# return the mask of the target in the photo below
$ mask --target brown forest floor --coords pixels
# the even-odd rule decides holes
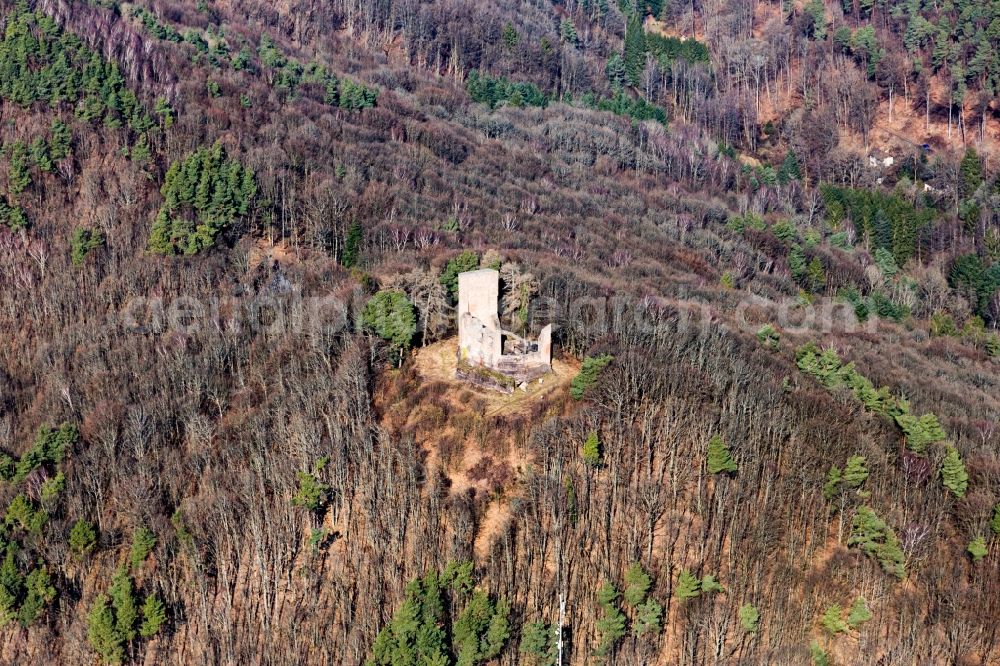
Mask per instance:
[[[456,398],[455,405],[461,407],[464,403],[456,400],[463,391],[470,391],[476,394],[485,406],[483,416],[488,417],[521,413],[526,415],[530,410],[530,406],[538,401],[554,396],[557,391],[566,390],[571,380],[579,372],[579,363],[574,360],[553,359],[551,373],[530,383],[526,390],[519,389],[510,395],[475,387],[455,377],[457,362],[456,350],[457,338],[453,337],[418,349],[414,354],[411,361],[423,382],[443,382],[451,387],[450,394]]]
[[[508,500],[532,458],[526,443],[518,435],[519,429],[513,424],[532,421],[539,413],[561,413],[565,405],[571,380],[579,372],[579,363],[574,359],[553,359],[552,372],[509,395],[471,385],[455,377],[457,338],[453,337],[416,350],[408,361],[415,380],[384,410],[386,426],[414,433],[416,442],[427,454],[426,469],[440,468],[450,480],[450,495],[471,494],[487,499],[479,517],[475,543],[477,553],[487,553],[493,537],[499,532],[509,517]]]

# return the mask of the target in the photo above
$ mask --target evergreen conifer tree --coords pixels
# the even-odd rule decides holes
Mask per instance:
[[[56,591],[52,584],[48,573],[44,566],[39,566],[31,570],[25,579],[25,595],[18,611],[18,620],[22,627],[27,627],[34,623],[44,609],[57,595]]]
[[[959,196],[964,199],[970,197],[976,190],[983,181],[982,164],[980,159],[974,147],[970,146],[966,151],[960,163]]]
[[[958,451],[954,446],[948,445],[946,448],[946,454],[942,462],[940,470],[940,474],[943,484],[958,498],[964,497],[968,486],[968,476]]]
[[[139,615],[132,580],[123,566],[116,573],[112,580],[112,585],[109,591],[115,618],[115,630],[126,644],[136,637],[136,625]]]
[[[32,161],[38,169],[44,172],[51,172],[53,168],[52,160],[49,151],[49,147],[47,142],[43,137],[38,137],[31,143],[30,150]]]
[[[854,455],[849,458],[844,469],[843,476],[843,482],[846,487],[854,489],[859,488],[869,476],[864,456],[858,455]]]
[[[778,181],[784,185],[792,181],[801,179],[801,172],[797,157],[793,150],[789,149],[786,153],[778,172]]]
[[[346,268],[351,268],[357,265],[361,248],[361,244],[363,239],[363,229],[359,222],[354,222],[349,226],[344,242],[344,247],[341,260],[342,265]]]
[[[92,552],[96,545],[97,541],[97,532],[93,525],[87,521],[81,519],[76,522],[70,532],[69,541],[70,550],[79,557],[85,556]]]
[[[573,379],[571,383],[570,390],[571,397],[575,400],[581,400],[585,395],[596,383],[601,372],[614,358],[609,354],[604,354],[596,357],[586,356],[582,362],[580,371]]]
[[[894,532],[874,511],[871,507],[862,506],[857,509],[852,520],[852,531],[848,541],[848,546],[855,546],[878,561],[883,570],[901,579],[905,577],[905,558],[898,540]]]
[[[708,471],[713,474],[726,473],[734,473],[738,471],[738,465],[733,459],[728,447],[719,435],[713,435],[709,442],[707,463],[708,461]]]
[[[847,624],[850,629],[855,629],[860,625],[870,620],[873,616],[867,606],[866,600],[862,597],[858,596],[853,603],[848,613]]]
[[[827,476],[827,480],[824,486],[823,493],[825,499],[830,500],[839,495],[842,487],[843,476],[841,469],[836,465],[832,465]]]
[[[625,635],[625,616],[617,606],[616,601],[619,595],[613,584],[609,582],[605,582],[598,592],[598,600],[602,613],[600,617],[595,624],[599,639],[598,645],[595,654],[599,656],[607,656],[612,650],[616,642]]]
[[[527,656],[534,666],[555,666],[557,655],[556,633],[558,629],[541,622],[532,622],[525,625],[522,631],[522,636],[519,648],[520,653]]]
[[[746,632],[752,634],[757,632],[759,628],[759,623],[760,615],[758,609],[752,604],[748,603],[740,607],[738,613],[741,625]]]
[[[651,597],[637,606],[635,621],[633,627],[633,632],[635,636],[642,636],[648,634],[658,634],[661,628],[661,621],[663,609],[661,604]]]
[[[588,436],[583,445],[582,450],[582,456],[585,464],[593,468],[598,468],[601,464],[602,458],[601,447],[598,435],[596,431],[592,431]]]
[[[401,352],[409,348],[416,331],[416,315],[412,304],[401,291],[380,291],[368,301],[362,313],[362,321],[366,327],[390,343],[393,347]]]
[[[87,637],[91,646],[107,664],[120,664],[124,656],[124,641],[115,627],[114,616],[108,596],[102,593],[97,597],[87,617]]]
[[[721,593],[725,592],[725,590],[721,584],[714,575],[707,574],[701,579],[700,588],[702,593],[716,592]]]
[[[701,593],[701,581],[697,578],[688,570],[685,569],[680,572],[675,593],[678,598],[682,600],[698,597]]]
[[[620,89],[624,86],[626,73],[625,64],[621,54],[614,53],[608,58],[605,69],[605,73],[609,83],[613,89]]]
[[[821,618],[821,624],[826,631],[833,635],[848,631],[847,623],[842,618],[842,610],[840,604],[834,604],[826,608]]]
[[[967,551],[970,555],[974,563],[977,563],[985,557],[988,552],[985,537],[979,536],[971,541],[967,547]]]
[[[645,63],[646,45],[644,31],[641,17],[636,13],[629,18],[626,28],[623,57],[625,73],[628,81],[631,85],[639,86]]]
[[[626,602],[631,606],[635,607],[642,603],[645,599],[651,584],[651,579],[639,563],[633,563],[626,573],[625,577],[626,587],[623,595]]]
[[[12,144],[10,155],[10,160],[8,180],[8,186],[11,194],[17,195],[23,192],[31,183],[31,177],[28,165],[28,152],[23,142],[17,141]]]

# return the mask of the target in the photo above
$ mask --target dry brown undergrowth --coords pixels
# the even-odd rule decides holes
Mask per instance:
[[[492,536],[499,532],[509,515],[509,502],[532,455],[523,437],[524,427],[540,415],[564,412],[567,406],[569,384],[580,368],[576,359],[553,359],[551,373],[508,395],[476,387],[456,378],[456,338],[450,338],[415,350],[409,360],[410,368],[405,377],[401,375],[396,381],[405,382],[405,388],[391,393],[382,411],[384,426],[391,432],[409,433],[426,453],[425,467],[429,470],[440,469],[448,479],[452,497],[465,493],[475,496],[480,507],[476,544],[477,553],[487,552]]]

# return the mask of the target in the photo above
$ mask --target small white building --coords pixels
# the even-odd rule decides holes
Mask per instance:
[[[869,155],[869,163],[872,168],[887,168],[894,165],[894,157],[880,152],[879,150]]]

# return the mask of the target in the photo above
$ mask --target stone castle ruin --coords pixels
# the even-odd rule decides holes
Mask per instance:
[[[501,328],[498,312],[499,302],[499,272],[490,268],[458,274],[458,327],[459,337],[457,375],[474,383],[509,392],[551,371],[551,343],[552,325],[543,328],[537,340],[531,341]]]

